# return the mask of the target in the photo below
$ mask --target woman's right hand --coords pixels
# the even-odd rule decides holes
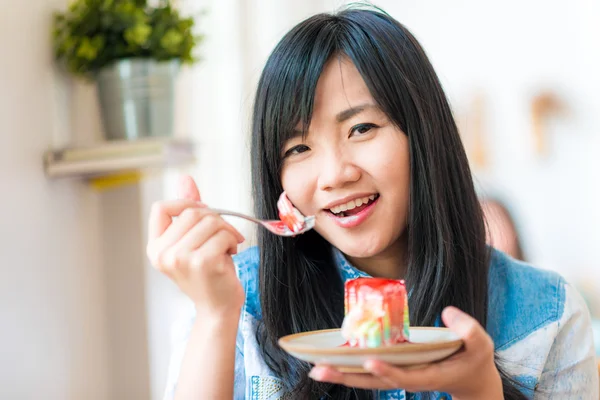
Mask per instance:
[[[235,311],[239,315],[245,296],[241,283],[237,277],[232,257],[237,251],[237,246],[244,241],[244,237],[231,225],[216,214],[210,211],[202,204],[197,186],[191,177],[183,177],[180,188],[183,198],[178,200],[156,202],[152,207],[149,223],[147,254],[153,266],[173,280],[178,286],[194,303],[198,312],[207,317],[219,318],[229,316]]]

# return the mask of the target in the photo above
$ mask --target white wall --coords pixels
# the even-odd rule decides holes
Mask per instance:
[[[140,187],[133,186],[102,193],[95,192],[81,179],[48,180],[43,173],[42,154],[46,149],[73,144],[88,144],[100,138],[101,132],[94,86],[71,79],[56,69],[52,59],[50,39],[52,10],[65,8],[67,0],[36,0],[25,2],[13,2],[0,13],[0,46],[2,53],[0,64],[0,176],[2,199],[0,233],[0,254],[2,261],[2,278],[0,282],[0,398],[66,400],[93,399],[148,399],[150,395],[149,353],[145,298],[145,238]]]
[[[42,167],[42,152],[56,142],[62,142],[69,126],[63,119],[68,113],[67,87],[52,69],[49,39],[51,10],[67,2],[60,0],[11,1],[10,8],[4,5],[0,14],[0,153],[0,270],[0,399],[108,399],[108,369],[104,277],[101,252],[99,198],[79,181],[53,182],[45,178]]]

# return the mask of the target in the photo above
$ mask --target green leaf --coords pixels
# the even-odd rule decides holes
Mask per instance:
[[[166,33],[160,40],[160,45],[171,54],[175,54],[183,41],[184,37],[180,32],[173,28],[170,28]]]
[[[152,27],[150,25],[143,23],[139,23],[134,26],[125,30],[124,35],[126,40],[129,45],[134,45],[142,47],[148,39],[152,31]]]
[[[82,58],[89,61],[93,60],[97,57],[100,47],[97,42],[95,43],[87,37],[84,37],[80,43],[76,53],[77,57]]]

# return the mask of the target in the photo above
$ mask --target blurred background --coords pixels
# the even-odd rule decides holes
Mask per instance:
[[[164,389],[174,322],[186,316],[190,306],[174,285],[151,268],[145,257],[146,221],[151,203],[157,200],[176,197],[178,177],[185,172],[195,177],[207,204],[251,213],[248,125],[254,90],[262,67],[271,49],[289,28],[311,14],[338,9],[345,2],[328,0],[192,0],[171,2],[185,16],[194,17],[193,32],[201,36],[193,50],[200,60],[159,76],[171,76],[158,113],[161,118],[172,111],[173,129],[166,141],[141,141],[105,147],[107,130],[102,121],[109,85],[102,94],[95,79],[83,79],[54,61],[58,50],[52,13],[67,11],[67,0],[2,0],[0,15],[0,245],[2,275],[0,281],[0,399],[160,399]],[[375,3],[407,26],[424,46],[450,98],[490,221],[490,241],[540,267],[557,271],[581,289],[595,318],[600,318],[600,271],[597,254],[600,246],[600,3],[593,0],[554,1],[542,0],[491,2],[472,0],[380,0]],[[99,50],[92,40],[77,54],[84,62],[97,59]],[[130,41],[148,41],[149,30],[138,26],[130,32]],[[144,73],[130,67],[117,71],[124,80]],[[231,220],[248,238],[253,227]],[[158,159],[137,157],[145,151],[160,154]],[[176,32],[165,36],[173,43],[182,42]],[[174,142],[184,143],[182,152],[172,151]],[[510,227],[518,233],[519,246],[515,246]],[[504,222],[507,211],[514,223]],[[72,63],[74,69],[91,65]],[[73,42],[63,43],[73,51]]]

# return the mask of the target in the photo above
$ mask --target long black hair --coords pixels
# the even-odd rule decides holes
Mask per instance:
[[[334,57],[347,56],[357,68],[378,105],[408,137],[410,157],[410,188],[408,229],[408,264],[405,278],[411,294],[409,302],[411,325],[433,326],[445,306],[453,305],[470,314],[485,327],[487,322],[489,253],[485,241],[485,229],[469,166],[448,101],[431,64],[418,42],[406,28],[390,16],[378,9],[348,8],[334,14],[318,14],[300,23],[285,35],[270,55],[259,82],[254,106],[252,130],[252,175],[256,214],[262,218],[277,218],[276,200],[282,191],[280,176],[282,146],[299,123],[306,128],[310,123],[316,86],[325,64]],[[344,316],[343,283],[333,258],[331,245],[314,230],[292,239],[277,237],[260,229],[258,237],[260,252],[259,285],[262,319],[257,334],[262,354],[271,370],[282,379],[294,398],[368,399],[374,396],[371,392],[311,381],[307,376],[310,366],[288,355],[276,343],[281,336],[305,331],[340,327]],[[524,399],[509,377],[502,373],[505,399]]]

